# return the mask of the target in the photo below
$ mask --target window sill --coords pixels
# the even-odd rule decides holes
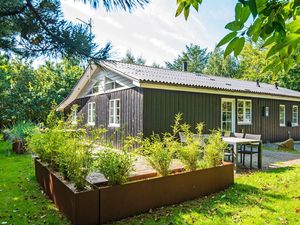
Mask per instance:
[[[298,127],[300,125],[298,124],[292,124],[292,127]]]
[[[121,127],[120,126],[120,124],[109,124],[108,127],[115,128]]]
[[[286,127],[286,125],[280,125],[280,127]]]
[[[236,125],[252,125],[252,123],[242,122],[241,122]]]
[[[87,123],[88,126],[95,126],[95,123]]]

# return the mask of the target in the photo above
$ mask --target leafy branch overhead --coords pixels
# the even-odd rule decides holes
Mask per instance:
[[[101,49],[94,39],[94,35],[90,35],[88,27],[84,24],[74,24],[65,20],[61,9],[59,0],[28,0],[20,1],[2,0],[0,6],[0,50],[8,54],[15,53],[24,57],[36,57],[40,56],[61,57],[70,57],[84,59],[91,58],[95,60],[100,59],[105,59],[110,57],[111,45],[109,42]],[[142,7],[149,2],[147,0],[101,0],[103,6],[107,11],[118,8],[129,12],[138,7]],[[85,3],[90,2],[94,7],[98,7],[100,1],[96,0],[85,1]]]
[[[230,31],[226,36],[221,39],[217,46],[218,47],[225,45],[226,47],[224,54],[225,57],[232,53],[236,56],[238,56],[242,50],[245,44],[245,40],[249,40],[255,43],[262,40],[263,46],[268,50],[267,57],[270,61],[269,65],[264,70],[271,70],[274,72],[278,72],[282,70],[287,71],[296,65],[300,62],[300,57],[293,57],[294,53],[299,51],[300,29],[300,0],[289,0],[285,1],[277,0],[239,0],[235,7],[235,17],[233,21],[226,24],[225,28]],[[188,18],[190,6],[192,6],[197,10],[202,1],[190,0],[177,0],[178,8],[175,16],[180,15],[184,10],[184,15],[186,19]]]

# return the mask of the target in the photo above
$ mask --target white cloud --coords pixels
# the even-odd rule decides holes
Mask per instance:
[[[219,39],[223,36],[224,32],[223,25],[227,22],[223,20],[219,24],[211,21],[216,21],[212,18],[205,5],[201,6],[199,14],[192,9],[189,18],[186,22],[182,16],[175,18],[176,4],[176,0],[153,0],[143,9],[137,9],[132,14],[120,11],[107,12],[102,8],[95,10],[88,6],[73,0],[64,0],[62,3],[62,9],[67,19],[74,21],[79,22],[76,17],[86,21],[91,17],[93,21],[93,31],[96,37],[97,42],[102,45],[106,42],[111,41],[115,50],[120,54],[118,58],[124,56],[126,49],[130,49],[135,55],[142,56],[147,59],[149,65],[154,61],[163,65],[165,61],[173,60],[189,43],[199,44],[203,48],[207,47],[211,50]],[[216,8],[219,12],[227,4],[216,0],[206,1],[210,9]]]

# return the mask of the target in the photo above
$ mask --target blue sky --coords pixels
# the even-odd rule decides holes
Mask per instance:
[[[114,58],[118,60],[125,55],[126,50],[129,49],[137,56],[141,56],[147,60],[147,64],[151,65],[154,62],[164,65],[164,61],[169,61],[175,58],[184,49],[186,44],[193,43],[212,50],[216,44],[227,32],[224,27],[226,23],[234,19],[234,6],[237,1],[231,0],[204,0],[198,12],[193,9],[187,22],[182,16],[175,18],[176,4],[176,0],[153,0],[143,9],[138,9],[131,13],[120,11],[107,12],[102,8],[96,10],[87,5],[82,4],[80,1],[68,0],[62,0],[62,9],[66,19],[78,23],[75,17],[85,20],[92,18],[93,22],[93,32],[96,36],[97,42],[101,45],[109,41],[113,43],[114,51],[117,53]]]

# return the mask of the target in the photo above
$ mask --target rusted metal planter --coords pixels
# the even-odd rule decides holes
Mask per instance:
[[[117,220],[138,214],[159,207],[178,203],[223,190],[233,184],[234,178],[233,165],[230,163],[226,163],[222,166],[206,169],[190,172],[184,172],[164,177],[159,177],[138,181],[116,186],[99,187],[100,197],[100,223],[105,223],[111,221]]]
[[[71,221],[75,225],[95,225],[99,224],[100,219],[99,218],[99,190],[96,188],[92,190],[80,192],[75,192],[71,189],[60,179],[50,170],[45,166],[37,159],[35,159],[35,172],[37,180],[48,197],[53,201],[60,211],[64,213]]]

